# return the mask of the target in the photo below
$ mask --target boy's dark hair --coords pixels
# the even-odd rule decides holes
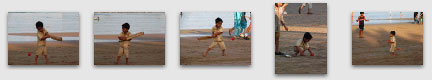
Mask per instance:
[[[393,35],[396,35],[395,31],[393,31],[389,32]]]
[[[360,14],[364,14],[364,12],[360,12]]]
[[[43,27],[43,23],[41,21],[37,21],[39,22],[36,22],[35,26],[37,27],[35,28],[42,27]]]
[[[122,25],[122,29],[123,28],[129,29],[130,27],[131,26],[127,23],[125,23]]]
[[[218,17],[218,18],[215,19],[215,23],[222,22],[224,21],[222,19]]]
[[[313,38],[311,34],[309,32],[305,32],[304,37],[302,38],[307,39],[312,39]]]
[[[275,6],[278,7],[278,3],[275,3]]]

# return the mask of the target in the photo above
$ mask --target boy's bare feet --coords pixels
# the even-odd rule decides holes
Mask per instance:
[[[128,62],[128,58],[126,58],[126,62],[127,66],[129,63]]]
[[[37,64],[38,55],[36,55],[35,58],[35,60],[34,64]]]
[[[203,57],[206,57],[208,53],[206,51],[203,55]]]
[[[44,55],[44,57],[47,65],[48,64],[49,64],[48,56],[46,55]]]
[[[116,64],[119,64],[120,56],[117,56]]]

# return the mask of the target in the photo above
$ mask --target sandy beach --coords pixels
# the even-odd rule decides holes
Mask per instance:
[[[311,41],[309,43],[313,52],[315,53],[315,56],[309,56],[309,52],[307,50],[304,54],[308,56],[301,56],[288,58],[284,56],[278,55],[275,56],[275,73],[278,74],[326,74],[327,72],[327,29],[325,25],[319,25],[321,26],[309,27],[289,27],[290,30],[281,32],[279,42],[280,40],[279,47],[280,51],[292,55],[296,54],[295,53],[293,48],[295,47],[294,45],[298,39],[302,39],[305,32],[305,31],[309,31],[312,35],[313,37]]]
[[[364,38],[359,38],[359,30],[358,25],[353,25],[352,28],[352,65],[423,65],[423,25],[414,24],[408,23],[401,23],[399,24],[381,24],[365,25],[364,34],[363,33]],[[390,44],[386,42],[390,39],[389,35],[392,30],[396,30],[396,35],[397,47],[403,49],[395,52],[397,56],[391,56],[391,53],[389,52]]]
[[[134,38],[131,43],[129,50],[129,65],[164,65],[165,63],[165,34],[145,34],[145,35],[138,37]],[[117,41],[117,35],[95,35],[94,38],[95,38],[94,49],[94,64],[97,65],[115,65],[120,45]],[[119,66],[120,65],[126,65],[125,60],[125,56],[123,56],[120,60]],[[110,40],[112,41],[104,42],[98,42],[95,40]]]
[[[213,41],[213,39],[203,40],[197,40],[198,37],[180,37],[180,64],[183,65],[250,65],[251,63],[251,40],[245,40],[241,39],[231,40],[231,37],[228,36],[228,29],[224,29],[223,38],[224,42],[226,46],[226,51],[224,52],[228,55],[222,57],[222,52],[220,48],[216,46],[216,47],[211,50],[207,56],[206,58],[202,56],[209,46]],[[201,29],[197,30],[180,30],[181,35],[182,34],[211,34],[211,30],[209,29]]]
[[[285,7],[285,12],[287,13],[284,17],[286,24],[289,30],[287,31],[283,30],[285,29],[281,25],[280,29],[281,29],[279,41],[279,49],[280,51],[290,55],[294,55],[295,54],[294,50],[296,41],[303,38],[305,32],[310,32],[313,37],[309,43],[312,50],[315,54],[315,56],[309,56],[310,53],[307,50],[305,53],[306,56],[302,56],[292,57],[289,58],[282,55],[275,55],[275,73],[278,74],[327,74],[327,3],[313,3],[312,14],[306,14],[307,12],[308,5],[303,9],[301,14],[298,13],[298,9],[302,3],[288,3],[288,7]]]
[[[79,40],[66,40],[61,42],[57,41],[47,41],[47,47],[49,60],[50,64],[48,65],[78,65],[79,63]],[[8,44],[8,64],[11,65],[33,65],[36,53],[37,46],[36,41],[23,42],[19,42],[9,41]],[[64,36],[73,37],[79,37],[79,33],[77,32],[70,32],[66,33],[51,33],[49,34],[59,36],[66,37]],[[20,36],[35,36],[36,33],[9,33],[9,35]],[[43,56],[40,56],[38,60],[38,65],[46,65],[45,61]],[[31,53],[31,56],[28,56],[27,53]]]

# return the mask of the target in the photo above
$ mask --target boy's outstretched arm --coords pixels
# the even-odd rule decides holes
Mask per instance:
[[[285,8],[288,4],[289,3],[284,3],[282,6],[282,8]]]

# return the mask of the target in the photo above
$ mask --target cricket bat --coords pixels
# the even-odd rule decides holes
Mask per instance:
[[[144,35],[144,32],[139,32],[139,33],[132,35],[128,37],[127,36],[127,40],[129,40],[140,36]]]
[[[62,37],[55,36],[53,35],[49,35],[51,39],[59,41],[62,41]]]
[[[197,38],[197,40],[201,40],[212,39],[214,37],[210,36],[203,36],[205,37],[201,37]]]

